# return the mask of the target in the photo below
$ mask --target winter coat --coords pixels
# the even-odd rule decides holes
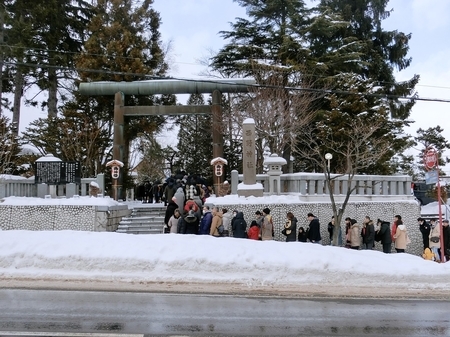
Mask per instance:
[[[373,243],[375,238],[375,234],[374,225],[372,224],[366,224],[363,228],[361,232],[362,240],[363,238],[363,243],[366,244]]]
[[[258,227],[261,228],[264,221],[264,216],[258,216],[256,220]]]
[[[273,240],[273,234],[272,236],[273,227],[273,223],[272,216],[269,214],[265,216],[262,224],[261,233],[261,238],[263,241],[268,240]]]
[[[282,234],[286,236],[286,242],[293,242],[297,241],[297,220],[295,217],[290,220],[288,219],[287,218],[286,223],[284,229],[282,230]]]
[[[256,225],[257,226],[253,226],[249,229],[247,234],[249,239],[258,240],[259,238],[260,228]]]
[[[320,227],[320,223],[318,219],[316,218],[315,218],[310,222],[309,226],[308,237],[309,241],[314,242],[322,241],[321,240]]]
[[[186,195],[186,199],[193,199],[195,195],[199,196],[200,194],[196,185],[186,185],[185,193]]]
[[[380,240],[381,244],[391,244],[392,242],[391,234],[390,229],[390,223],[388,222],[382,222],[380,228],[378,232],[377,230],[376,237],[378,237]]]
[[[171,199],[169,203],[167,206],[165,214],[164,223],[165,224],[167,225],[169,220],[174,214],[174,212],[178,207],[177,203],[176,203],[172,200]]]
[[[393,246],[397,249],[401,249],[405,250],[407,245],[407,235],[406,226],[403,224],[402,224],[398,226],[395,234],[394,235],[395,245]]]
[[[174,182],[172,181],[173,182],[168,183],[164,190],[164,198],[166,202],[167,202],[171,201],[173,196],[174,196],[175,192]]]
[[[443,230],[444,246],[445,255],[450,255],[449,253],[450,251],[450,226],[443,226]]]
[[[431,228],[430,224],[425,221],[421,224],[420,224],[419,228],[422,235],[423,241],[424,243],[428,244]]]
[[[298,236],[298,241],[301,242],[307,242],[307,234],[304,230],[303,232],[299,231]]]
[[[183,234],[198,234],[199,225],[199,221],[197,217],[195,215],[193,211],[190,211],[183,219],[183,220],[180,225],[180,233]]]
[[[232,219],[231,226],[232,224],[233,237],[238,238],[246,238],[247,223],[246,222],[243,215],[243,212],[237,212],[236,216]]]
[[[361,243],[360,231],[360,227],[358,223],[355,223],[351,225],[349,233],[350,246],[353,247],[360,247]]]
[[[224,227],[224,230],[229,231],[232,219],[232,213],[228,212],[227,212],[223,214],[222,219],[222,223]]]
[[[440,248],[440,240],[437,242],[432,242],[431,239],[432,237],[436,237],[440,238],[440,225],[436,223],[434,227],[432,227],[429,236],[430,239],[429,244],[430,248]]]
[[[168,224],[169,229],[170,227],[170,233],[177,233],[178,231],[178,223],[180,219],[179,216],[177,219],[174,215],[169,219]]]
[[[184,207],[184,211],[187,212],[191,209],[196,213],[198,212],[199,208],[199,207],[196,202],[192,199],[188,199],[190,200],[187,200]]]
[[[213,236],[218,237],[220,236],[220,234],[217,229],[222,223],[222,216],[223,216],[222,212],[217,212],[213,217],[209,234]]]
[[[206,210],[200,223],[199,235],[209,235],[211,227],[213,216],[210,210],[207,211]]]
[[[178,187],[174,195],[176,199],[176,203],[178,206],[178,210],[179,208],[180,212],[183,212],[185,197],[185,195],[182,187]]]
[[[329,234],[330,241],[332,240],[333,236],[333,234],[334,226],[332,222],[329,222],[328,225],[327,229]]]
[[[391,232],[391,237],[392,241],[394,241],[394,237],[397,229],[400,224],[401,226],[402,222],[398,221],[400,222],[395,221],[392,225]]]

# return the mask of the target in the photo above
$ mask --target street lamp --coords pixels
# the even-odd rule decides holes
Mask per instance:
[[[331,153],[326,153],[325,156],[325,158],[327,161],[328,172],[330,172],[330,161],[333,157]]]

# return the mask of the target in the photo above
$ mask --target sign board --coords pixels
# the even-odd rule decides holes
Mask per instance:
[[[437,184],[438,182],[438,171],[436,170],[431,170],[425,173],[425,178],[426,184]]]
[[[41,162],[34,162],[35,182],[37,184],[43,183],[51,185],[55,185],[72,183],[81,184],[81,171],[79,162],[60,162],[62,161],[48,162],[45,161]]]
[[[430,170],[436,167],[438,160],[437,152],[433,149],[429,149],[425,152],[424,159],[425,168]]]

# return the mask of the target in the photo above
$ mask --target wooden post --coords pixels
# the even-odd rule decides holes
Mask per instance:
[[[113,159],[121,162],[125,162],[124,157],[124,95],[122,92],[118,92],[115,94],[114,113],[114,126],[113,149]],[[117,182],[117,179],[114,184],[116,190],[115,193],[114,199],[117,200],[120,198],[122,192],[121,187],[123,184],[123,175],[120,175]]]
[[[221,96],[221,92],[218,90],[214,90],[212,93],[212,129],[213,151],[213,158],[223,157],[223,136],[222,115]],[[217,196],[219,192],[220,185],[223,181],[223,173],[220,177],[216,175],[214,167],[213,168],[213,172],[214,192]]]

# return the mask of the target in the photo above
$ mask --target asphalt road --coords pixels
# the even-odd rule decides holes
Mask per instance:
[[[78,333],[105,334],[136,334],[150,336],[332,336],[450,336],[450,303],[446,301],[370,299],[313,299],[261,297],[241,297],[217,295],[201,295],[154,293],[69,291],[0,289],[0,336],[7,336],[12,334],[56,336],[58,332],[73,335]]]

